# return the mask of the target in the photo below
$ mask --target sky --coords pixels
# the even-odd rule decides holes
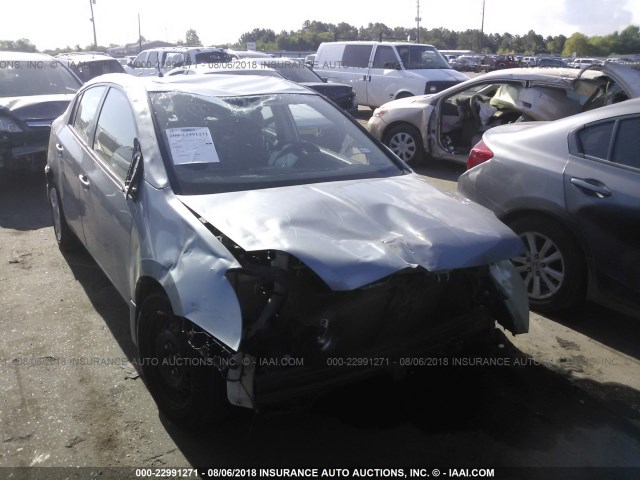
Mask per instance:
[[[298,30],[306,19],[332,23],[346,22],[357,27],[379,22],[391,27],[415,27],[416,0],[297,0],[248,0],[223,2],[219,0],[182,0],[171,2],[160,0],[95,0],[94,11],[98,45],[133,43],[138,39],[138,13],[140,14],[142,35],[149,40],[163,40],[173,42],[184,38],[188,29],[195,29],[204,45],[235,43],[243,33],[259,28],[269,28],[278,33],[283,30]],[[563,34],[568,37],[577,31],[589,36],[610,34],[632,25],[640,25],[640,0],[485,0],[484,32],[525,34],[532,29],[542,36]],[[85,46],[93,43],[93,32],[90,17],[90,0],[3,0],[3,20],[0,24],[0,41],[27,38],[40,50],[79,45]],[[441,27],[456,31],[481,28],[482,0],[420,0],[422,26],[427,29]]]

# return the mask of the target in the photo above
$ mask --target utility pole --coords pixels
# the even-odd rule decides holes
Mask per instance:
[[[141,32],[140,19],[140,15],[138,11],[138,24],[139,42],[139,54],[142,50],[142,39]]]
[[[92,22],[93,28],[94,46],[94,50],[97,50],[97,44],[96,29],[94,16],[93,7],[93,3],[94,5],[96,0],[89,0],[90,5],[91,15],[90,21]]]
[[[420,20],[421,22],[420,13],[420,0],[417,0],[417,13],[415,19],[415,20],[417,24],[417,30],[416,43],[420,43]]]
[[[482,19],[480,37],[480,52],[478,53],[482,53],[483,39],[484,22],[485,10],[485,0],[483,0],[482,5]]]

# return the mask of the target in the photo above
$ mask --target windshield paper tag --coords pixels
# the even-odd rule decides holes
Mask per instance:
[[[218,163],[220,161],[210,133],[209,129],[205,127],[189,127],[187,128],[176,128],[166,129],[169,144],[174,165],[178,165],[200,163]]]

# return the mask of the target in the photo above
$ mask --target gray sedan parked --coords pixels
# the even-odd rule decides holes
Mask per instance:
[[[485,133],[481,142],[473,148],[469,158],[470,169],[459,180],[458,188],[463,195],[491,209],[522,238],[527,248],[526,254],[515,258],[514,262],[524,279],[532,307],[550,311],[573,306],[584,298],[585,293],[592,299],[611,307],[638,312],[640,305],[640,99],[635,99],[552,122],[512,125],[495,128]]]
[[[63,116],[54,122],[49,146],[47,180],[57,241],[64,250],[80,240],[130,307],[131,332],[139,348],[144,377],[156,401],[168,417],[187,426],[199,426],[225,413],[229,404],[253,408],[394,366],[393,358],[479,338],[492,331],[496,319],[515,334],[528,330],[528,312],[523,282],[507,259],[524,251],[520,240],[487,210],[458,196],[442,193],[417,176],[353,120],[319,94],[282,79],[253,76],[200,75],[153,79],[114,74],[86,84]]]

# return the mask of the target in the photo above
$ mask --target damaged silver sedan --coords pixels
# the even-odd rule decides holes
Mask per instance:
[[[507,259],[523,252],[521,240],[487,210],[455,194],[442,193],[412,171],[338,108],[311,90],[278,78],[226,75],[145,79],[116,74],[86,84],[66,111],[53,125],[46,170],[56,238],[62,250],[83,244],[130,306],[131,333],[139,349],[144,377],[161,410],[172,420],[191,427],[225,415],[230,404],[257,409],[392,367],[400,356],[443,350],[492,331],[496,320],[516,335],[528,331],[527,299],[521,279]]]

